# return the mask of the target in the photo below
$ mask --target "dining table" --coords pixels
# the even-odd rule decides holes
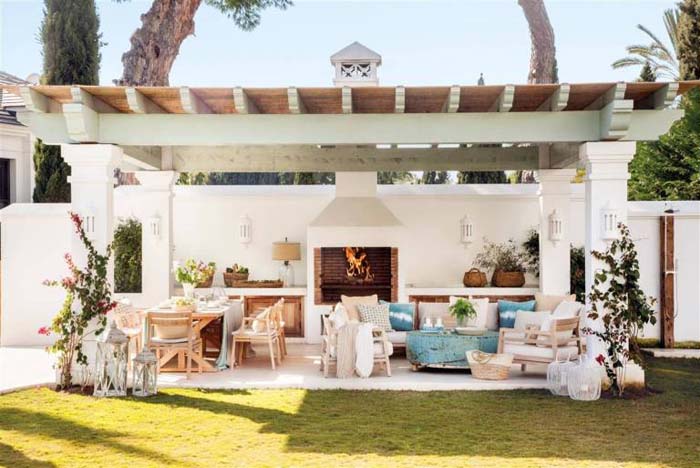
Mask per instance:
[[[198,305],[197,310],[192,313],[193,323],[193,329],[195,336],[200,337],[203,329],[213,322],[221,318],[223,330],[219,356],[214,362],[210,362],[200,353],[193,354],[192,358],[195,369],[201,366],[202,372],[217,372],[228,367],[231,337],[231,333],[241,325],[243,313],[242,302],[238,300],[230,300],[222,304],[212,305]],[[162,354],[158,363],[160,372],[186,372],[186,358],[184,350],[174,349]],[[167,305],[150,307],[146,312],[175,312],[174,308]],[[147,320],[144,320],[144,343],[147,335],[146,327]]]

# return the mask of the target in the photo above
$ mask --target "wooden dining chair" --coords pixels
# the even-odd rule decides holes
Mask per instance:
[[[281,313],[277,303],[274,306],[268,307],[254,316],[243,317],[242,323],[239,329],[233,332],[232,347],[230,362],[231,369],[242,364],[245,354],[246,346],[257,343],[266,344],[269,350],[272,370],[276,370],[276,362],[281,365],[281,358],[282,352],[280,336],[280,331]]]
[[[192,356],[196,353],[201,356],[203,352],[202,340],[194,331],[194,320],[191,312],[148,312],[146,318],[147,328],[146,347],[156,353],[159,368],[181,352],[186,354],[186,375],[189,380],[192,367]],[[166,331],[182,330],[183,336],[177,336],[170,338],[161,338],[156,335],[156,326],[161,334]],[[198,372],[202,374],[202,366],[198,363]]]
[[[143,314],[132,306],[130,304],[119,302],[113,313],[114,321],[118,328],[128,336],[130,340],[134,342],[135,346],[135,353],[140,352],[142,348],[143,332]]]

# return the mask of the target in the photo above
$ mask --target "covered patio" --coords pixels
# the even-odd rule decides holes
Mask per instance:
[[[585,167],[583,236],[586,256],[586,287],[589,291],[598,265],[589,252],[606,248],[604,222],[626,222],[628,165],[634,155],[637,141],[655,140],[683,115],[672,103],[699,82],[420,87],[350,86],[319,88],[229,88],[65,86],[34,86],[7,89],[23,96],[27,109],[18,118],[47,144],[61,144],[63,157],[71,167],[71,205],[46,208],[54,232],[33,233],[39,243],[54,238],[54,250],[65,244],[78,261],[85,258],[84,248],[57,213],[72,210],[83,216],[96,246],[101,249],[111,242],[116,221],[114,171],[134,172],[141,186],[134,211],[143,224],[142,293],[127,296],[140,308],[149,308],[177,293],[172,274],[175,244],[173,199],[178,172],[270,172],[301,171],[336,172],[336,188],[324,199],[327,204],[300,235],[306,268],[297,272],[297,284],[276,291],[226,288],[226,294],[249,306],[248,299],[266,297],[294,299],[295,309],[290,313],[292,353],[277,371],[262,370],[255,365],[185,380],[177,374],[160,377],[164,385],[237,388],[262,387],[429,389],[498,388],[498,384],[480,383],[461,374],[410,373],[407,361],[394,357],[396,376],[340,384],[334,379],[324,380],[316,369],[322,317],[334,304],[319,294],[316,251],[338,246],[392,247],[398,250],[392,288],[392,302],[445,302],[449,296],[487,297],[490,301],[532,298],[536,292],[561,296],[570,290],[571,182],[577,167]],[[415,264],[418,253],[406,247],[406,239],[422,235],[377,201],[376,171],[427,171],[431,170],[489,171],[500,170],[529,170],[538,172],[538,216],[528,221],[540,229],[540,271],[537,283],[518,288],[476,288],[412,283],[404,264]],[[51,316],[58,297],[42,293],[31,299],[37,312],[31,320],[20,314],[37,287],[35,276],[17,274],[26,260],[18,253],[3,260],[3,345],[11,344]],[[543,388],[541,368],[532,374],[515,371],[504,388]],[[260,193],[285,203],[285,189],[259,187]],[[60,270],[60,253],[45,261],[41,274]],[[565,228],[552,240],[548,225],[555,212]],[[253,228],[273,231],[278,240],[286,236],[285,226]],[[29,226],[10,222],[16,237]],[[20,208],[3,218],[3,237],[6,219],[22,217]],[[479,216],[488,220],[497,214],[476,209]],[[478,208],[478,193],[463,194],[474,199]]]

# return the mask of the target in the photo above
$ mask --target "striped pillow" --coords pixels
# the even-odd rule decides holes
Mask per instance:
[[[389,310],[389,304],[377,304],[375,305],[359,304],[357,306],[360,316],[361,322],[370,323],[376,327],[391,332],[392,328],[390,321]]]

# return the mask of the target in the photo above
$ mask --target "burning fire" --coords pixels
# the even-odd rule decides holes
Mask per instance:
[[[371,272],[371,268],[368,260],[367,259],[367,254],[362,248],[356,247],[345,247],[345,254],[348,265],[346,272],[349,277],[369,281],[373,280],[374,276]]]

